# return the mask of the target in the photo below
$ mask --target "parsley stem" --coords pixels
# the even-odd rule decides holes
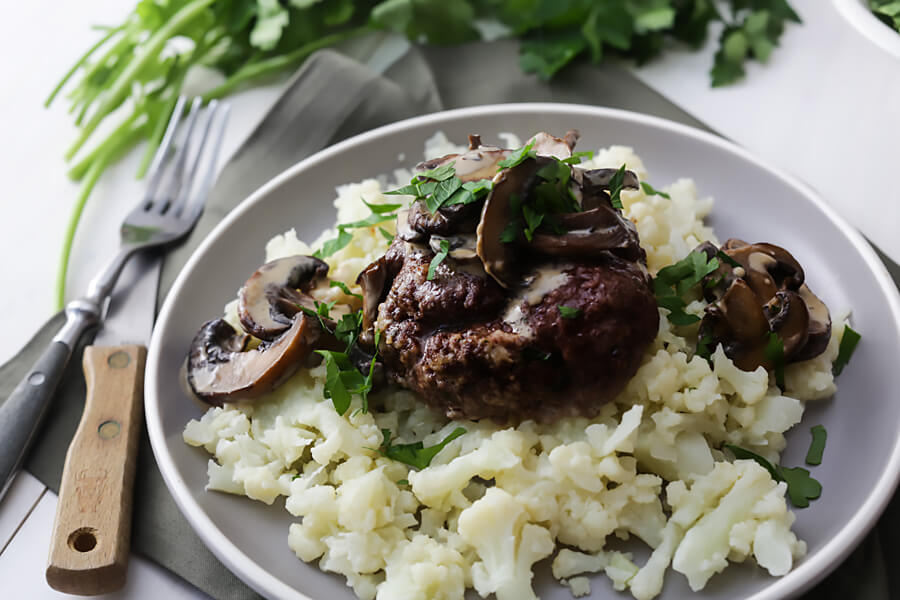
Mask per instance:
[[[146,126],[140,125],[118,137],[117,141],[98,156],[90,166],[84,178],[80,192],[72,211],[64,238],[56,284],[56,298],[57,310],[62,309],[65,303],[65,289],[68,265],[76,229],[87,200],[98,180],[108,165],[139,140]]]
[[[345,40],[360,36],[371,32],[371,28],[367,25],[324,36],[291,52],[262,60],[246,64],[221,84],[203,95],[205,101],[220,98],[230,93],[237,87],[250,80],[282,70],[301,62],[315,51],[334,45]]]
[[[143,44],[141,50],[128,64],[104,94],[100,105],[92,115],[90,119],[83,127],[79,136],[66,153],[65,157],[70,160],[81,148],[104,118],[121,103],[128,93],[132,84],[142,70],[151,59],[159,54],[169,39],[173,37],[187,24],[195,18],[215,0],[194,0],[183,7],[175,14]]]
[[[79,162],[70,169],[68,174],[71,178],[77,181],[81,180],[99,160],[101,156],[107,153],[118,145],[120,139],[130,131],[134,123],[141,114],[140,107],[136,107],[132,114],[128,117],[120,124],[100,143],[92,150]]]
[[[62,78],[45,101],[44,106],[49,107],[55,98],[64,86],[74,74],[87,60],[96,51],[118,32],[122,30],[124,26],[119,26],[114,28],[110,28],[104,36],[83,54]]]

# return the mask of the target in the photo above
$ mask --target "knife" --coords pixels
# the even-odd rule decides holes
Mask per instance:
[[[124,270],[109,304],[108,313],[92,345],[84,349],[83,366],[87,389],[84,412],[66,456],[45,578],[55,590],[82,595],[100,594],[120,589],[125,583],[130,543],[133,484],[138,443],[142,428],[143,383],[146,348],[154,322],[157,289],[162,258],[158,253],[144,252],[134,257]]]

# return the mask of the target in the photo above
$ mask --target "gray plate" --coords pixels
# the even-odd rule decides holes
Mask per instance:
[[[760,600],[795,595],[825,575],[858,543],[883,510],[896,485],[900,466],[900,371],[895,364],[900,352],[900,299],[887,273],[865,241],[806,187],[719,138],[672,122],[632,113],[584,106],[552,104],[513,104],[456,110],[404,121],[357,136],[308,158],[271,181],[229,214],[196,251],[176,281],[164,305],[151,343],[146,376],[146,413],[152,446],[168,487],[197,533],[224,563],[258,592],[271,598],[331,600],[354,598],[342,579],[299,561],[286,545],[290,517],[279,500],[273,508],[241,497],[205,492],[207,453],[182,443],[184,424],[204,411],[183,394],[179,374],[192,335],[203,322],[220,314],[222,305],[233,297],[247,276],[264,260],[264,244],[269,238],[294,226],[302,239],[311,240],[334,222],[334,186],[408,166],[397,161],[401,152],[414,161],[434,130],[443,130],[451,139],[464,140],[467,133],[478,132],[491,141],[498,132],[514,131],[524,138],[536,131],[562,132],[573,127],[582,131],[581,149],[618,144],[633,146],[644,161],[656,186],[663,186],[679,177],[693,177],[702,196],[711,195],[717,200],[711,220],[719,236],[771,242],[788,247],[806,269],[811,286],[835,312],[852,307],[854,327],[865,336],[850,366],[839,379],[840,391],[834,399],[810,405],[802,423],[789,434],[785,464],[802,464],[811,425],[823,423],[829,432],[824,464],[813,471],[825,488],[821,499],[797,514],[796,533],[808,542],[809,553],[787,577],[773,578],[751,565],[736,565],[714,577],[699,598]],[[548,578],[546,564],[539,568],[535,587],[543,599],[569,600],[571,593]],[[684,576],[670,570],[661,600],[691,596]],[[613,591],[604,576],[594,577],[591,598],[631,598]]]

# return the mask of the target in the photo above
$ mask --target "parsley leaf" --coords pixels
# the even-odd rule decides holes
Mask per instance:
[[[362,300],[362,295],[351,292],[348,286],[343,282],[335,280],[331,280],[329,286],[332,287],[337,287],[341,289],[345,295],[356,298]]]
[[[423,469],[429,466],[433,458],[445,447],[451,442],[466,433],[466,429],[462,427],[457,427],[438,444],[425,448],[422,441],[406,444],[391,445],[391,430],[382,428],[383,441],[379,451],[382,455],[392,460],[406,464],[418,469]]]
[[[624,183],[626,169],[626,165],[624,163],[612,177],[609,184],[610,194],[610,202],[613,207],[621,210],[623,207],[620,196]]]
[[[389,242],[393,242],[394,238],[395,238],[394,234],[391,233],[382,227],[378,227],[379,231],[384,238]]]
[[[562,318],[567,319],[575,319],[579,317],[581,313],[581,309],[566,306],[562,305],[558,305],[558,309]]]
[[[653,281],[653,286],[658,305],[669,310],[668,320],[676,326],[690,325],[700,320],[697,316],[684,312],[687,304],[683,297],[701,281],[706,276],[718,269],[719,261],[715,257],[708,259],[705,253],[695,250],[683,259],[660,270]]]
[[[365,376],[355,368],[346,353],[327,350],[316,350],[315,352],[323,357],[326,367],[326,379],[323,394],[326,399],[331,399],[335,409],[339,415],[344,415],[348,409],[353,395],[360,395],[362,400],[363,412],[367,412],[367,395],[371,391],[375,356],[368,376]]]
[[[650,195],[657,195],[667,199],[671,199],[671,197],[668,193],[657,190],[652,185],[647,182],[641,181],[640,185],[645,194]]]
[[[520,164],[525,160],[529,158],[535,158],[536,154],[533,150],[534,141],[531,141],[526,145],[514,151],[506,158],[498,162],[497,165],[500,168],[509,168],[514,167]]]
[[[775,481],[783,481],[787,483],[787,492],[792,504],[798,508],[805,508],[809,506],[809,501],[820,497],[822,489],[821,483],[811,477],[809,471],[801,467],[788,468],[778,465],[774,465],[758,454],[735,445],[727,443],[723,445],[730,450],[737,459],[749,459],[755,461],[768,471]]]
[[[580,151],[578,152],[574,152],[570,157],[563,159],[559,160],[559,162],[570,165],[575,165],[579,164],[585,160],[591,160],[594,155],[594,151]]]
[[[816,466],[821,464],[827,438],[827,432],[823,425],[816,425],[811,428],[812,440],[805,459],[806,464]]]
[[[537,74],[540,78],[546,81],[550,80],[559,70],[570,62],[587,48],[587,43],[585,39],[580,33],[569,33],[544,35],[525,40],[521,43],[519,65],[524,72]]]
[[[784,348],[783,340],[775,333],[770,331],[766,334],[767,342],[764,351],[765,358],[773,364],[773,370],[775,374],[776,384],[780,389],[785,390],[785,380],[784,369],[785,365]]]
[[[403,207],[403,204],[395,203],[397,204],[371,204],[364,199],[361,199],[364,204],[370,209],[372,213],[377,214],[381,214],[392,213],[397,210]],[[395,215],[391,215],[392,217]]]
[[[424,199],[425,205],[432,214],[436,213],[462,186],[462,182],[458,177],[453,176],[438,182],[431,194]]]
[[[326,241],[321,248],[313,253],[314,257],[321,259],[331,256],[348,245],[352,240],[352,234],[339,227],[338,230],[338,234],[336,238]]]
[[[835,376],[840,375],[845,367],[849,362],[862,336],[848,325],[846,325],[840,342],[838,355],[833,365],[832,371]]]
[[[337,322],[333,333],[337,339],[345,344],[347,353],[357,340],[362,326],[362,312],[361,310],[354,313],[350,313],[342,316],[341,320]]]
[[[427,277],[427,280],[430,281],[434,279],[438,265],[445,260],[449,253],[449,241],[443,238],[440,242],[440,250],[433,258],[429,265]]]

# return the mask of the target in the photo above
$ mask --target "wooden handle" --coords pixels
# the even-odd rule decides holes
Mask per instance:
[[[91,347],[85,348],[83,366],[87,387],[85,410],[66,457],[45,580],[56,590],[70,594],[93,595],[114,591],[125,585],[130,539],[133,483],[138,440],[141,430],[144,366],[147,351],[143,346]]]

